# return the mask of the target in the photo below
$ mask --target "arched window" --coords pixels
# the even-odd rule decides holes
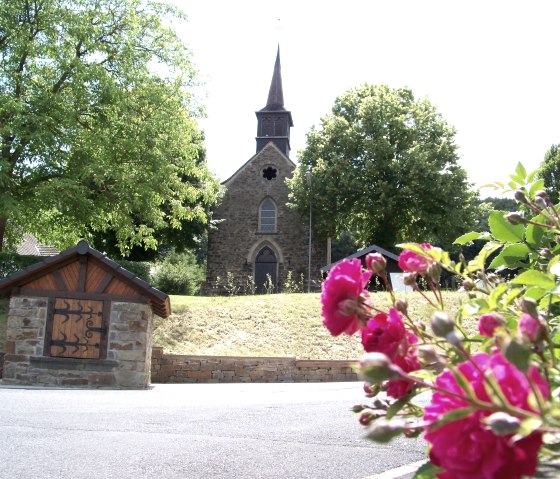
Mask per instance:
[[[276,206],[273,200],[268,198],[261,203],[259,211],[259,232],[276,232]]]

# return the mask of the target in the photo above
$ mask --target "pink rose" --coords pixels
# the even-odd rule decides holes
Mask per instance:
[[[542,433],[537,431],[514,443],[510,441],[511,435],[499,436],[487,428],[481,420],[490,415],[491,411],[479,409],[465,418],[451,422],[432,430],[428,427],[425,438],[431,444],[430,461],[446,471],[438,474],[439,479],[470,479],[474,477],[482,479],[518,479],[523,475],[531,476],[535,473],[537,464],[537,454],[542,444]],[[472,358],[477,367],[469,361],[459,364],[458,368],[472,386],[477,397],[482,401],[490,402],[484,383],[481,371],[491,370],[502,391],[512,405],[528,411],[533,411],[528,402],[530,391],[529,383],[526,376],[505,359],[501,352],[497,351],[490,355],[484,353],[478,354]],[[450,411],[470,405],[467,401],[441,392],[435,392],[429,405],[425,407],[424,419],[429,422],[434,422]],[[436,386],[465,397],[465,393],[461,389],[450,371],[444,371],[436,380]],[[548,384],[535,367],[531,366],[528,374],[546,398],[549,393]]]
[[[368,297],[368,293],[365,288],[371,276],[370,272],[363,271],[360,260],[354,259],[350,260],[343,260],[332,268],[327,278],[322,284],[322,292],[321,296],[323,323],[333,336],[337,336],[343,333],[350,335],[357,331],[361,326],[359,316],[360,296]]]
[[[382,312],[377,314],[368,321],[365,327],[362,331],[362,344],[366,352],[380,352],[384,354],[392,360],[398,355],[405,355],[408,347],[407,332],[400,314],[395,308],[390,308],[389,314]]]
[[[478,328],[480,334],[487,337],[493,337],[496,328],[505,324],[504,319],[500,316],[496,314],[491,313],[481,315],[479,319]]]
[[[403,379],[398,379],[396,380],[391,380],[387,381],[386,386],[388,395],[396,399],[398,399],[409,393],[414,387],[414,383]],[[421,365],[414,350],[413,354],[403,356],[396,356],[393,363],[400,367],[406,373],[421,369]]]
[[[421,274],[426,272],[429,265],[434,262],[426,257],[422,255],[411,250],[406,249],[401,252],[398,261],[399,267],[405,272],[417,274]],[[421,246],[424,250],[431,249],[431,245],[428,243],[422,243]]]
[[[539,319],[529,314],[525,313],[522,315],[518,325],[518,328],[522,335],[529,339],[529,341],[535,343],[542,340],[544,337],[545,330],[543,325]]]

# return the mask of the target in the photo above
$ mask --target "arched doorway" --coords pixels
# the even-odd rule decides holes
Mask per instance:
[[[265,293],[268,280],[267,274],[270,276],[270,280],[275,290],[276,289],[277,277],[277,260],[274,253],[270,247],[267,246],[262,248],[257,255],[255,263],[255,285],[257,294],[261,294]]]

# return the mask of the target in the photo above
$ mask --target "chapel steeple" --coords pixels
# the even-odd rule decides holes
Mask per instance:
[[[256,144],[256,152],[261,151],[267,143],[271,141],[287,156],[289,156],[290,146],[290,129],[293,125],[291,113],[284,108],[284,104],[281,73],[279,45],[278,48],[273,74],[266,106],[262,109],[256,112],[258,124],[257,129]]]

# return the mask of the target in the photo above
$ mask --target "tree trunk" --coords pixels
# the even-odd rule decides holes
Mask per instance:
[[[5,233],[7,224],[7,218],[1,218],[0,216],[0,253],[3,249],[3,246]]]

